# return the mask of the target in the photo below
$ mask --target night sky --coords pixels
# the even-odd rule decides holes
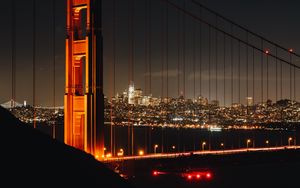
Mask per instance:
[[[182,13],[178,21],[178,11],[172,7],[168,7],[168,35],[166,33],[166,7],[164,2],[160,0],[135,0],[133,12],[131,6],[128,6],[128,0],[116,0],[116,33],[115,37],[116,53],[115,58],[116,68],[115,93],[120,93],[126,89],[130,80],[134,81],[136,87],[143,89],[147,94],[152,93],[155,97],[164,96],[176,97],[180,93],[184,93],[188,99],[200,95],[200,59],[202,64],[201,79],[201,94],[209,98],[208,83],[208,35],[208,27],[186,16],[184,29],[184,18]],[[211,0],[197,0],[199,2],[256,33],[261,35],[287,48],[293,48],[296,53],[300,51],[300,27],[299,22],[300,12],[300,1],[290,0],[283,1],[275,0],[229,0],[225,1]],[[36,24],[36,93],[37,97],[36,104],[43,106],[51,106],[53,102],[53,19],[52,0],[37,1]],[[16,99],[19,103],[25,100],[32,104],[32,62],[33,52],[32,48],[33,34],[32,26],[33,10],[33,0],[16,0],[16,67]],[[249,59],[249,83],[248,95],[246,91],[246,79],[245,74],[246,52],[247,48],[241,44],[241,59],[240,84],[241,94],[238,96],[238,43],[234,41],[234,72],[233,101],[231,101],[230,58],[230,39],[225,37],[225,60],[226,64],[225,71],[225,104],[238,101],[245,102],[245,96],[253,96],[252,77],[253,73],[252,66],[252,49],[248,47]],[[0,104],[11,99],[11,58],[12,54],[11,1],[5,1],[1,4],[3,8],[0,14],[0,20],[2,24],[0,50],[1,54],[0,85]],[[59,106],[63,105],[65,64],[65,40],[66,0],[57,0],[55,13],[56,21],[55,28],[56,40],[56,102]],[[104,93],[109,96],[113,93],[112,87],[113,79],[112,73],[113,49],[113,17],[112,0],[103,0],[103,26],[104,48]],[[222,33],[217,33],[218,41],[215,45],[215,30],[211,30],[212,34],[211,57],[211,99],[218,99],[223,104],[224,79],[223,59],[224,55],[223,48],[224,42]],[[254,101],[261,101],[260,53],[255,51],[254,90]],[[275,62],[274,58],[269,58],[269,98],[275,100],[276,93],[275,70]],[[283,98],[289,98],[289,67],[283,65]],[[199,16],[199,8],[188,0],[185,8]],[[204,11],[202,13],[203,18],[212,24],[216,24],[215,17]],[[217,21],[219,27],[230,33],[230,25],[221,20]],[[235,28],[233,33],[245,41],[245,33]],[[133,74],[128,79],[128,61],[132,59],[134,69],[130,69]],[[149,66],[145,67],[145,63],[149,64],[151,59],[151,92],[149,85]],[[249,42],[259,47],[260,41],[249,36]],[[149,2],[151,2],[151,24],[149,24],[149,13],[146,18],[144,13],[148,13]],[[185,73],[185,90],[183,86],[183,62],[186,62]],[[180,65],[179,76],[179,90],[178,85],[177,69],[178,56]],[[182,7],[184,6],[183,0],[171,0]],[[268,44],[264,44],[264,48],[274,52],[274,48]],[[162,69],[161,61],[164,61],[163,86],[161,81]],[[131,16],[133,16],[133,34],[131,30]],[[218,72],[215,71],[215,63],[218,59]],[[218,78],[217,83],[218,96],[216,96],[216,74]],[[286,59],[286,54],[279,52],[280,56]],[[167,59],[168,63],[168,90],[167,86]],[[299,61],[293,57],[293,61],[296,65]],[[201,40],[199,36],[200,27],[202,32]],[[279,99],[281,91],[276,91]],[[178,35],[178,22],[181,28]],[[263,95],[266,101],[266,88]],[[131,38],[134,34],[133,47]],[[299,74],[296,70],[296,81]],[[194,87],[194,72],[195,76],[195,90]],[[185,37],[185,46],[182,44]],[[218,46],[218,55],[215,54]],[[168,56],[165,54],[168,47]],[[198,55],[201,49],[202,56]],[[151,25],[151,33],[148,32]],[[168,43],[166,41],[166,36],[168,36]],[[195,59],[195,67],[192,66]],[[134,56],[130,57],[132,51]],[[297,87],[296,93],[300,91]],[[181,44],[178,49],[178,42]]]

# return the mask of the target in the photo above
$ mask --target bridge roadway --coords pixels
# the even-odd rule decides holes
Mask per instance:
[[[219,150],[193,151],[189,152],[171,153],[160,153],[143,155],[135,156],[130,156],[112,157],[108,157],[101,160],[103,162],[112,162],[126,160],[133,160],[150,159],[169,158],[175,158],[181,156],[190,156],[191,154],[192,153],[198,155],[220,155],[233,154],[249,152],[255,152],[268,151],[266,152],[273,151],[277,151],[289,149],[300,149],[300,146],[281,146],[279,147],[273,147],[253,148],[243,148],[237,149]]]

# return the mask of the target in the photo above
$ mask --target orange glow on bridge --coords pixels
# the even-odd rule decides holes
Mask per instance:
[[[66,83],[64,103],[65,108],[64,137],[65,143],[72,146],[90,153],[98,158],[104,155],[103,122],[104,110],[103,91],[103,79],[102,46],[101,19],[101,0],[67,0],[67,28],[66,51]],[[84,27],[82,23],[86,24]]]

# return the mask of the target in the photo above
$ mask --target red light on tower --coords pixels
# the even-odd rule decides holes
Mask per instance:
[[[268,54],[271,52],[269,50],[265,50],[265,53]]]
[[[192,175],[188,175],[188,179],[191,180],[192,179]]]
[[[158,171],[153,171],[153,176],[157,176],[158,175]]]
[[[211,178],[211,173],[207,173],[206,176],[206,178]]]
[[[288,52],[293,53],[293,49],[292,48],[288,50],[290,51]]]
[[[196,175],[197,179],[200,179],[201,175],[200,177],[200,174],[198,174]]]

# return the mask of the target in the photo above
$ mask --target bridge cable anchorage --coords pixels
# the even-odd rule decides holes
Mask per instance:
[[[56,5],[56,0],[53,0],[53,13],[52,18],[53,26],[52,30],[53,38],[53,72],[53,98],[54,116],[54,124],[52,126],[52,138],[55,139],[56,139],[56,119],[55,121],[56,115],[56,19],[55,15]]]
[[[252,35],[274,46],[284,51],[289,53],[290,51],[290,49],[283,47],[283,46],[276,43],[248,29],[233,21],[220,14],[204,5],[200,3],[196,0],[188,0],[190,1],[196,5],[206,10],[214,15],[216,15],[220,18],[229,23],[232,24],[238,28],[239,28]],[[298,54],[294,52],[291,53],[297,57],[300,57],[300,54]],[[167,1],[169,2],[169,0],[164,0]]]
[[[11,41],[12,45],[11,54],[11,73],[12,71],[11,78],[11,105],[10,103],[12,110],[15,106],[16,96],[16,57],[15,59],[16,53],[16,11],[15,0],[12,0],[11,3],[11,18],[12,22],[11,27]]]
[[[33,42],[32,40],[33,48],[32,59],[33,73],[32,77],[33,81],[33,94],[32,98],[33,102],[33,127],[36,128],[37,128],[36,121],[36,0],[33,0],[33,28],[32,26],[33,32],[32,31]]]
[[[182,8],[169,0],[165,0],[163,1],[167,1],[169,5],[180,11],[181,11],[190,17],[191,17],[196,20],[205,24],[216,30],[217,30],[221,33],[223,33],[232,38],[247,46],[252,47],[256,50],[260,52],[265,53],[264,50],[259,48],[252,44],[248,43],[244,40],[232,35],[229,33],[219,28],[216,28],[215,26],[200,18],[196,15],[195,14],[190,12],[183,8]],[[283,59],[284,58],[277,57],[273,54],[269,53],[269,56],[275,58],[276,58],[286,64],[293,66],[298,69],[300,69],[300,66],[293,64],[288,61]],[[293,52],[293,55],[297,56],[298,55]]]

